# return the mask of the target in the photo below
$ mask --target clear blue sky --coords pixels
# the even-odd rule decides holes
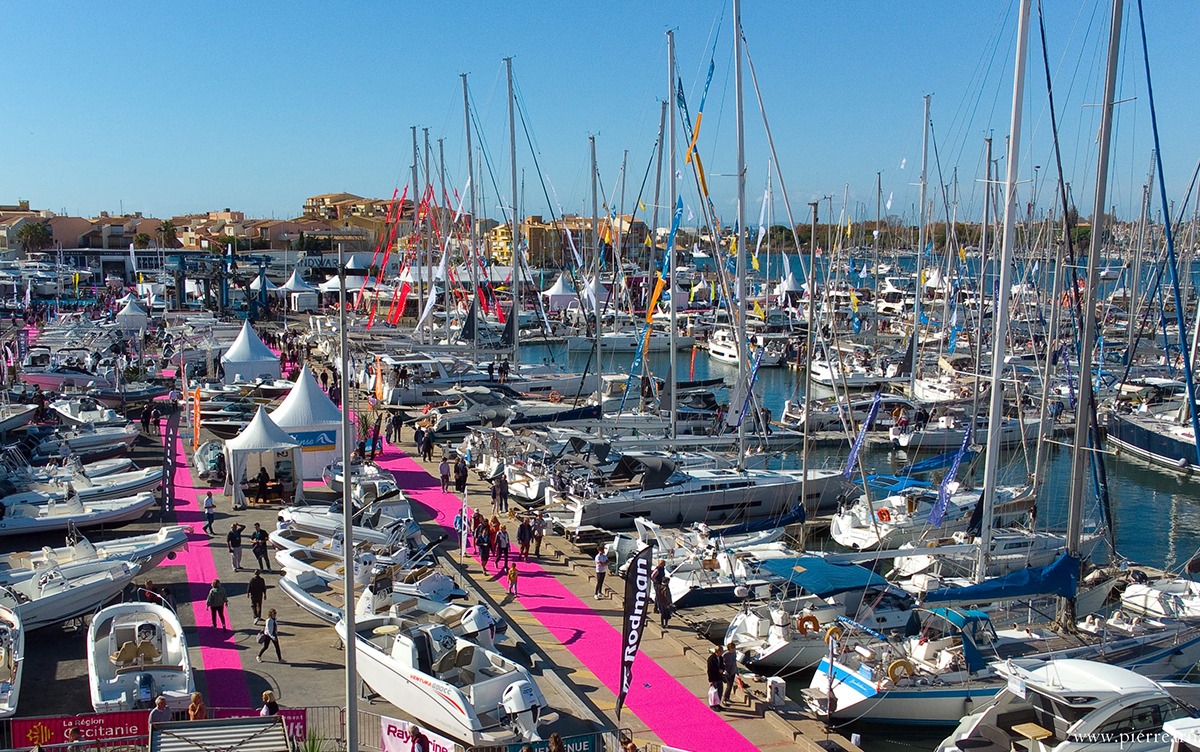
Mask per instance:
[[[412,157],[410,126],[429,127],[432,140],[444,137],[448,182],[461,187],[466,174],[460,73],[468,73],[479,124],[506,203],[509,189],[503,58],[509,55],[543,172],[566,212],[590,212],[587,136],[595,133],[604,190],[615,195],[623,150],[629,150],[626,210],[631,208],[653,149],[666,82],[666,28],[676,28],[677,56],[693,117],[716,33],[715,70],[699,141],[718,211],[731,222],[735,214],[732,4],[718,0],[645,2],[277,3],[126,3],[69,1],[45,4],[0,0],[5,26],[6,107],[0,204],[28,198],[35,207],[89,216],[106,209],[163,216],[231,207],[255,216],[295,217],[307,195],[339,191],[384,198],[408,182]],[[961,216],[979,216],[983,136],[994,135],[996,158],[1002,157],[1009,122],[1016,2],[755,2],[745,2],[743,24],[797,220],[807,221],[807,201],[831,194],[838,215],[848,186],[851,211],[874,217],[876,172],[895,215],[914,215],[920,162],[922,94],[933,94],[932,116],[942,175],[930,158],[931,199],[943,205],[937,186],[959,176]],[[1100,96],[1110,6],[1106,0],[1047,1],[1046,18],[1067,179],[1074,185],[1081,214],[1090,214]],[[1200,3],[1151,2],[1147,21],[1169,197],[1181,201],[1197,157],[1198,75],[1192,57]],[[1119,105],[1109,202],[1123,215],[1134,214],[1151,156],[1150,117],[1134,3],[1128,1],[1118,99],[1134,99]],[[1054,175],[1044,75],[1034,15],[1020,172],[1025,181],[1038,172],[1041,206],[1050,200]],[[769,157],[756,99],[747,73],[747,216],[756,225]],[[518,146],[527,214],[547,211],[528,146]],[[501,200],[486,177],[487,213],[495,217]],[[685,172],[685,201],[698,207],[692,180]],[[777,184],[774,221],[787,222]]]

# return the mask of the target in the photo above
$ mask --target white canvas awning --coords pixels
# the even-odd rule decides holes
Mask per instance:
[[[236,339],[220,359],[225,372],[224,383],[233,383],[240,376],[244,379],[263,377],[277,380],[281,375],[279,359],[263,342],[247,321],[243,326]]]
[[[303,473],[301,444],[290,434],[274,422],[260,405],[254,419],[235,437],[224,442],[227,471],[224,492],[232,494],[233,507],[242,507],[245,503],[245,497],[241,485],[244,480],[249,480],[248,471],[254,470],[256,476],[258,467],[266,467],[272,480],[276,479],[277,464],[275,460],[278,454],[287,454],[294,486],[294,502],[303,500]]]
[[[307,365],[302,370],[293,387],[280,405],[270,416],[272,421],[289,434],[301,445],[304,457],[304,479],[319,479],[323,468],[339,459],[343,439],[342,432],[342,412],[321,388]]]

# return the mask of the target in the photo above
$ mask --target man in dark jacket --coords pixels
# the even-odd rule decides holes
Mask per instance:
[[[710,706],[714,709],[722,709],[720,702],[723,687],[724,673],[723,648],[719,645],[714,648],[707,661],[707,677],[710,684],[709,699],[710,701],[715,697],[717,701],[714,705],[710,702]],[[715,695],[711,690],[715,688]]]

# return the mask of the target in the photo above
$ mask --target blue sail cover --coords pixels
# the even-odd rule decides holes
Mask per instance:
[[[943,602],[981,602],[1046,595],[1054,595],[1070,598],[1076,596],[1081,562],[1078,558],[1064,554],[1047,567],[1029,568],[973,585],[957,588],[947,588],[931,591],[921,600],[925,604]]]
[[[789,525],[802,523],[806,521],[806,513],[803,505],[799,504],[781,516],[754,520],[747,522],[719,528],[712,531],[714,535],[727,536],[764,531],[779,527],[785,527]]]
[[[771,559],[760,562],[760,569],[781,577],[815,595],[822,598],[871,586],[886,587],[888,583],[883,577],[864,567],[852,563],[830,562],[819,556],[804,556],[793,558]]]

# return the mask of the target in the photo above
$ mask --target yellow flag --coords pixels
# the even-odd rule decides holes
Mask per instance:
[[[960,246],[959,251],[960,261],[965,262],[966,260],[966,253],[964,248]]]
[[[754,271],[759,271],[760,268],[759,261],[757,254],[752,254],[751,259],[752,267]]]
[[[730,254],[737,254],[738,243],[738,239],[737,232],[731,236],[730,245]]]
[[[645,204],[639,199],[638,203],[639,209],[643,212],[647,210]]]
[[[651,238],[649,234],[647,234],[645,239],[644,244],[647,247],[653,247],[653,244]]]
[[[756,300],[753,305],[753,310],[756,315],[765,321],[766,317],[765,313],[760,303]]]
[[[851,237],[852,233],[852,222],[848,221],[846,228],[846,237]]]
[[[857,313],[859,309],[859,300],[856,294],[852,290],[850,293],[850,302],[853,312]]]
[[[694,302],[697,289],[698,289],[698,284],[693,284],[689,291],[689,302]]]
[[[611,227],[606,227],[604,232],[603,241],[607,244],[612,244],[612,238]]]

